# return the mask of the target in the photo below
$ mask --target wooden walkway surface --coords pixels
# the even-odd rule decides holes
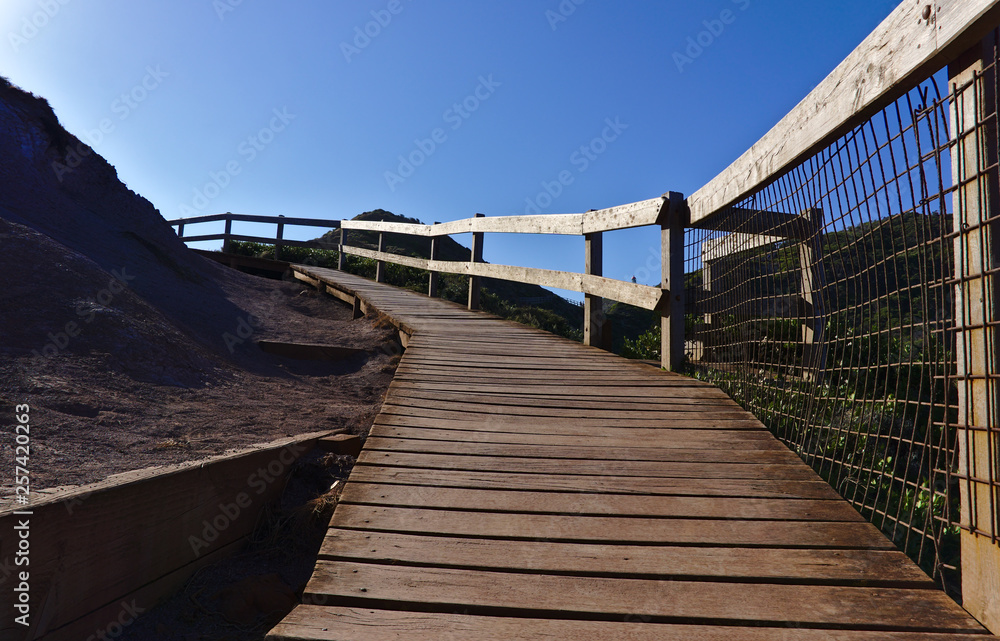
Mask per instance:
[[[298,268],[390,317],[412,335],[385,402],[344,491],[301,604],[270,633],[271,640],[406,641],[446,639],[508,641],[527,639],[740,641],[833,639],[845,641],[966,639],[987,632],[765,428],[717,388],[459,306],[331,270]]]

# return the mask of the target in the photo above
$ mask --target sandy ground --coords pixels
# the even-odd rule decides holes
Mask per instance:
[[[68,354],[39,360],[29,355],[0,361],[0,379],[13,383],[12,403],[28,403],[31,408],[31,470],[34,489],[90,483],[119,472],[198,459],[251,444],[311,431],[345,429],[353,433],[365,433],[379,409],[401,351],[394,330],[369,318],[353,320],[350,307],[296,283],[255,279],[242,300],[235,301],[252,314],[253,334],[236,347],[240,364],[222,364],[200,372],[204,381],[194,384],[146,382],[116,366],[118,358],[110,354]],[[254,342],[261,339],[338,345],[366,350],[364,354],[339,363],[294,360],[262,353]],[[12,459],[11,443],[3,443],[3,460]],[[247,335],[236,321],[232,337]],[[0,486],[0,496],[11,491]]]

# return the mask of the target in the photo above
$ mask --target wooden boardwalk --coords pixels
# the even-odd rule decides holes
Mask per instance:
[[[411,337],[386,400],[343,493],[301,604],[272,631],[268,639],[362,641],[574,639],[588,640],[923,640],[966,639],[985,630],[755,419],[715,387],[455,305],[331,270],[296,268],[322,280],[344,299],[355,296],[394,320]]]

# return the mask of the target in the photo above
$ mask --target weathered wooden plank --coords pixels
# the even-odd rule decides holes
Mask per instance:
[[[676,429],[689,430],[695,429],[728,431],[739,430],[763,432],[764,428],[756,419],[715,421],[710,424],[697,424],[684,420],[653,419],[628,421],[618,420],[588,420],[576,418],[539,420],[535,417],[508,416],[501,414],[484,414],[472,417],[465,413],[424,410],[415,407],[405,411],[383,406],[385,410],[380,416],[380,422],[407,427],[421,427],[455,429],[469,429],[478,431],[573,436],[613,436],[621,438],[634,438],[638,442],[645,442],[650,438],[667,437]]]
[[[720,389],[710,394],[702,392],[696,394],[669,392],[652,388],[637,388],[609,384],[605,386],[587,385],[538,385],[530,386],[500,385],[478,382],[450,383],[446,381],[421,381],[415,378],[395,378],[390,388],[401,395],[420,394],[433,398],[440,393],[461,393],[481,395],[487,398],[498,397],[509,397],[546,400],[566,400],[577,399],[596,402],[607,401],[629,402],[634,401],[647,404],[669,405],[682,404],[708,405],[732,401]]]
[[[420,258],[385,252],[350,246],[342,246],[341,251],[346,254],[367,258],[378,261],[385,262],[391,262],[406,266],[425,270],[429,269],[430,261]]]
[[[626,434],[618,436],[608,433],[585,435],[566,435],[538,434],[527,432],[478,430],[474,427],[449,429],[433,427],[418,427],[396,426],[391,419],[379,418],[373,428],[373,435],[417,441],[441,441],[462,444],[468,443],[487,444],[560,446],[566,453],[568,458],[574,458],[572,447],[584,447],[607,451],[628,448],[638,449],[638,443],[642,444],[642,449],[682,449],[686,461],[696,462],[771,463],[794,463],[801,460],[781,444],[777,444],[769,433],[753,432],[696,431],[702,435],[719,435],[719,439],[699,440],[687,430],[662,430],[654,437],[637,439]],[[698,444],[706,444],[708,449],[691,449]],[[759,436],[761,441],[743,437]]]
[[[394,398],[432,399],[439,402],[467,402],[472,399],[490,406],[518,406],[542,408],[573,408],[597,410],[650,411],[660,412],[683,411],[689,412],[744,411],[735,401],[720,399],[687,399],[683,398],[646,400],[641,397],[618,397],[620,399],[576,397],[566,395],[555,397],[515,393],[499,394],[485,391],[449,392],[438,390],[415,389],[398,386],[391,391]]]
[[[300,605],[268,635],[268,641],[386,641],[425,641],[429,639],[461,639],[465,641],[534,641],[541,639],[573,639],[577,641],[607,641],[612,638],[627,641],[969,641],[969,635],[902,632],[811,629],[787,627],[782,629],[707,625],[650,624],[637,615],[613,622],[530,618],[494,617],[449,613],[428,613],[310,605]]]
[[[764,463],[769,462],[798,463],[799,459],[795,454],[774,440],[738,438],[739,432],[731,432],[722,436],[707,438],[704,432],[696,436],[680,433],[673,437],[643,442],[640,447],[635,441],[605,438],[604,443],[618,443],[614,448],[608,445],[581,445],[576,438],[571,445],[542,445],[523,443],[526,434],[509,434],[507,440],[516,443],[481,440],[478,432],[471,430],[463,432],[455,430],[450,431],[450,435],[465,435],[463,440],[446,440],[426,439],[418,430],[409,430],[415,438],[385,437],[387,432],[400,430],[378,424],[366,442],[366,449],[371,450],[485,456],[504,456],[520,458],[568,458],[636,461],[640,460],[659,461],[742,462]]]
[[[352,230],[381,232],[420,236],[431,236],[431,226],[421,224],[392,222],[388,221],[371,221],[343,220],[341,223],[341,228],[347,230]]]
[[[430,386],[439,385],[453,389],[464,382],[468,383],[470,389],[487,387],[498,390],[527,391],[534,389],[547,393],[571,390],[573,394],[592,396],[601,396],[597,392],[606,390],[607,394],[614,394],[619,390],[647,395],[651,398],[673,395],[681,395],[686,398],[729,398],[720,389],[709,386],[697,385],[689,385],[682,381],[650,377],[635,377],[624,382],[616,380],[607,382],[607,385],[601,386],[599,381],[587,380],[568,380],[565,385],[560,385],[558,381],[516,378],[504,377],[464,376],[450,375],[443,373],[426,372],[422,374],[414,373],[412,367],[410,372],[397,373],[394,381]]]
[[[707,420],[702,417],[676,418],[665,416],[654,416],[635,418],[598,418],[582,415],[553,416],[540,413],[529,414],[527,410],[519,410],[518,415],[508,411],[484,412],[473,413],[458,409],[452,410],[398,405],[394,403],[383,403],[383,414],[461,424],[478,424],[484,429],[490,430],[500,428],[510,431],[514,428],[531,428],[531,432],[559,434],[586,433],[591,430],[613,428],[632,428],[652,430],[670,428],[733,429],[764,430],[763,426],[751,416]]]
[[[342,229],[405,234],[421,236],[439,236],[475,232],[577,235],[659,224],[658,223],[665,200],[661,197],[580,214],[561,214],[502,216],[469,218],[432,225],[372,221],[341,221]]]
[[[903,2],[804,99],[758,142],[715,178],[688,198],[693,225],[735,203],[832,142],[926,78],[961,51],[983,36],[986,29],[995,26],[998,7],[995,0],[941,0],[933,5],[915,2]],[[932,10],[925,19],[924,10],[928,5]]]
[[[587,234],[660,224],[667,201],[663,196],[652,199],[615,207],[589,212],[583,215],[583,224],[582,233]]]
[[[612,495],[626,494],[656,496],[709,496],[739,498],[790,498],[836,500],[840,498],[828,484],[820,479],[810,481],[782,479],[776,480],[663,478],[614,476],[614,472],[601,476],[560,474],[556,475],[511,473],[500,475],[490,472],[478,472],[458,470],[431,470],[408,468],[358,465],[352,470],[351,481],[360,483],[476,489],[559,492],[598,493]]]
[[[765,235],[754,235],[742,233],[732,233],[722,237],[707,240],[702,243],[701,258],[703,264],[708,263],[741,252],[753,250],[771,244],[788,240],[782,237]]]
[[[656,406],[634,409],[589,407],[583,403],[563,407],[558,404],[547,405],[526,402],[518,403],[497,403],[478,402],[470,395],[461,396],[462,400],[427,399],[416,396],[395,395],[382,406],[388,408],[419,408],[476,414],[501,414],[508,416],[603,419],[618,421],[632,419],[671,420],[690,420],[695,424],[729,420],[745,420],[751,417],[739,407],[722,406],[677,405],[667,408]],[[406,413],[401,409],[394,409],[394,413]]]
[[[967,609],[994,631],[1000,632],[1000,546],[995,539],[1000,532],[1000,517],[997,513],[1000,494],[992,482],[1000,477],[1000,438],[996,431],[1000,425],[999,383],[993,376],[1000,362],[995,346],[1000,335],[995,324],[1000,317],[1000,280],[995,272],[1000,266],[1000,237],[994,220],[1000,210],[1000,197],[994,177],[985,169],[998,163],[997,134],[997,82],[995,60],[996,37],[989,37],[970,49],[949,67],[949,80],[957,89],[951,103],[952,168],[953,200],[953,228],[961,231],[954,239],[955,313],[959,427],[955,437],[959,475],[972,481],[960,483],[962,597]]]
[[[805,239],[814,234],[817,230],[810,219],[801,215],[749,209],[740,207],[728,207],[720,214],[693,224],[692,227],[721,231],[770,236],[785,238]]]
[[[406,566],[320,561],[305,591],[305,598],[335,597],[359,605],[367,603],[392,604],[405,610],[426,605],[447,611],[465,607],[472,614],[499,612],[522,616],[536,613],[564,617],[566,613],[592,614],[620,620],[627,616],[651,617],[669,621],[688,621],[706,623],[796,625],[948,632],[983,633],[983,629],[943,592],[923,589],[878,588],[685,581],[667,581],[492,572],[439,568],[422,568],[418,573]]]
[[[332,527],[422,534],[539,540],[677,545],[847,549],[897,549],[869,522],[835,522],[679,519],[659,518],[478,512],[342,504],[338,506],[331,523]]]
[[[489,490],[446,487],[421,487],[381,484],[371,484],[352,481],[345,488],[340,498],[341,503],[479,511],[626,516],[756,520],[861,521],[862,517],[843,500],[792,499],[772,500],[768,499],[662,495],[656,496]]]
[[[846,550],[780,549],[579,544],[561,542],[435,537],[357,530],[331,529],[320,550],[319,557],[325,560],[362,560],[367,562],[475,569],[502,569],[550,573],[646,578],[675,579],[690,577],[818,584],[861,585],[885,587],[935,588],[934,582],[898,551],[878,550]]]
[[[817,473],[803,464],[776,464],[714,463],[673,461],[675,462],[585,460],[573,459],[555,461],[547,459],[525,459],[498,457],[421,454],[398,452],[371,452],[364,450],[359,458],[360,463],[369,465],[498,472],[509,473],[571,474],[636,476],[690,478],[780,479],[814,480]]]

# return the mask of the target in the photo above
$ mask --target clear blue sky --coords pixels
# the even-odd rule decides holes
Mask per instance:
[[[352,2],[239,0],[4,0],[0,8],[0,75],[49,100],[63,124],[115,165],[123,182],[155,204],[166,218],[223,211],[340,219],[378,207],[433,223],[472,216],[524,214],[532,201],[542,213],[573,213],[656,197],[668,190],[691,194],[747,149],[834,68],[897,4],[892,0],[841,0],[833,3],[780,0],[639,1],[577,0],[360,0]],[[583,239],[492,235],[486,238],[485,257],[491,262],[571,270],[583,268]],[[605,274],[624,280],[637,273],[651,284],[658,281],[658,230],[645,229],[606,235]],[[556,198],[537,197],[564,171],[569,178]],[[398,158],[412,156],[422,163],[409,171]],[[314,236],[299,227],[294,237]]]

